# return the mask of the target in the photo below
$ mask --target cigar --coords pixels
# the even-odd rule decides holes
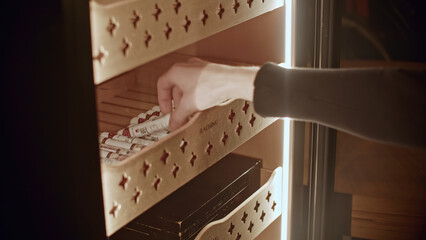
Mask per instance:
[[[143,149],[145,146],[140,144],[130,143],[107,138],[100,136],[99,138],[99,142],[102,144],[110,145],[113,146],[126,149],[135,151],[139,151]]]
[[[167,114],[152,121],[148,121],[128,127],[124,129],[118,131],[117,134],[130,137],[142,137],[146,135],[151,134],[162,131],[168,131],[169,122],[170,118],[170,114]]]
[[[133,143],[142,145],[146,146],[150,145],[154,143],[155,142],[150,140],[138,138],[133,138],[121,135],[106,132],[102,132],[104,133],[101,133],[100,137],[106,138],[110,138],[116,140],[129,143]]]
[[[153,108],[149,110],[145,113],[143,113],[139,114],[139,117],[142,117],[143,115],[149,119],[151,115],[152,116],[157,116],[161,115],[160,107],[158,106],[154,106]],[[148,117],[146,116],[149,115]]]
[[[121,162],[114,159],[106,158],[101,158],[101,162],[109,165],[116,165],[120,163]]]
[[[151,134],[146,135],[141,138],[143,138],[148,140],[157,141],[161,139],[162,138],[166,137],[169,133],[168,131],[162,131],[164,132],[159,132]]]
[[[156,106],[154,107],[146,112],[147,113],[142,113],[138,115],[138,116],[131,119],[130,124],[132,125],[142,123],[149,120],[154,120],[162,116],[159,106]]]
[[[132,126],[137,124],[142,123],[148,120],[146,118],[146,113],[142,113],[138,115],[138,116],[131,119],[130,124]]]
[[[129,156],[125,155],[124,155],[116,153],[103,150],[100,150],[100,157],[103,158],[113,159],[114,160],[121,161],[127,158]]]
[[[107,152],[112,152],[124,155],[128,155],[129,156],[135,153],[135,151],[129,150],[122,148],[109,145],[105,144],[99,144],[100,150],[109,151]]]

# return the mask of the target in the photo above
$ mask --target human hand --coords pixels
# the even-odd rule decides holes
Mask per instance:
[[[235,67],[226,65],[207,62],[197,58],[191,58],[186,62],[174,64],[167,72],[160,77],[157,83],[158,98],[160,108],[163,113],[171,113],[169,127],[171,131],[176,130],[187,122],[189,117],[196,112],[207,109],[220,103],[230,98],[243,98],[247,100],[252,100],[253,92],[253,83],[258,67]],[[172,108],[172,100],[174,104],[174,111]]]

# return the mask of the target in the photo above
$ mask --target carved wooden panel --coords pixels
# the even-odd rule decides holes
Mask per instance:
[[[284,5],[282,0],[211,0],[207,1],[201,0],[129,0],[127,1],[90,1],[91,18],[93,62],[95,83],[97,84],[163,55],[247,20]]]
[[[184,127],[133,155],[117,165],[101,164],[102,178],[107,235],[109,236],[134,218],[177,189],[229,153],[241,144],[249,139],[275,120],[271,118],[263,118],[255,113],[251,103],[241,100],[236,100],[225,105],[206,110],[198,114]]]
[[[281,215],[282,181],[282,168],[278,167],[272,174],[267,183],[265,184],[256,192],[224,218],[210,223],[201,231],[195,239],[227,239],[232,240],[253,239],[258,235],[278,217]]]

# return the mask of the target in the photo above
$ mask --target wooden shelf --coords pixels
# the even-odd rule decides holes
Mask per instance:
[[[255,113],[252,103],[242,100],[235,100],[196,114],[188,124],[121,162],[117,165],[101,164],[102,179],[107,236],[109,236],[139,215],[206,169],[276,120],[275,118],[263,118]],[[175,62],[186,60],[190,56],[171,54],[144,65],[136,70],[113,79],[97,86],[98,123],[99,133],[107,131],[113,133],[129,125],[131,118],[157,105],[155,83],[157,75],[161,73]],[[141,170],[144,164],[150,166],[146,176]],[[183,151],[180,147],[182,141],[188,142],[186,147]],[[134,194],[139,194],[139,201],[134,201]],[[179,169],[176,175],[172,174],[175,167]],[[193,164],[190,162],[192,158],[196,158]],[[158,187],[153,187],[157,181]],[[167,154],[166,160],[162,157]],[[124,178],[125,183],[121,184]]]
[[[129,0],[125,1],[90,1],[92,40],[92,51],[95,83],[98,84],[147,62],[231,27],[284,5],[282,0],[233,1],[211,0],[207,1],[189,0],[156,0],[144,1]]]
[[[268,32],[274,35],[282,33],[281,22],[274,21],[281,18],[281,11],[259,20],[253,19],[252,23],[246,24],[251,19],[283,6],[283,0],[228,1],[162,0],[136,1],[95,0],[90,1],[94,81],[96,85],[98,128],[99,132],[114,132],[127,126],[131,118],[157,105],[156,84],[157,78],[175,63],[187,60],[189,56],[171,53],[185,46],[195,47],[201,40],[237,25],[246,27],[256,26],[257,31],[264,28],[263,22],[274,22]],[[261,131],[277,119],[264,119],[255,113],[252,104],[241,100],[236,100],[195,115],[187,125],[152,145],[133,155],[117,165],[101,164],[105,221],[107,236],[111,235],[116,231],[190,180]],[[264,48],[256,47],[259,53],[255,59],[281,59],[282,52],[275,50],[263,51],[283,42],[268,44],[269,38],[262,41]],[[274,152],[264,153],[266,158],[275,159],[266,161],[267,171],[275,169],[279,158]],[[258,148],[265,148],[265,140],[263,136],[261,143],[247,151],[242,148],[236,151],[244,151],[250,155]],[[145,176],[140,170],[145,163],[151,166]],[[269,219],[263,225],[259,223],[257,229],[265,229],[270,223]],[[215,56],[212,59],[224,59],[226,63],[231,63],[227,57]],[[279,137],[276,132],[282,124],[272,128],[274,137]],[[187,141],[187,146],[183,152],[180,145],[182,141]],[[234,51],[225,51],[227,56],[238,56]],[[242,29],[241,37],[247,39],[247,30]],[[259,43],[259,37],[252,37],[252,43]],[[221,34],[221,41],[227,38],[228,30],[225,35]],[[179,170],[175,177],[172,173],[177,166]],[[199,56],[199,54],[187,53],[185,48],[182,53]],[[162,157],[165,153],[169,157],[162,161]],[[280,145],[278,141],[267,146]],[[137,193],[139,201],[132,200]],[[190,163],[195,156],[195,165]],[[243,110],[244,106],[248,106],[247,111]],[[121,185],[123,178],[126,183]],[[211,148],[209,154],[206,148]],[[275,200],[280,206],[280,200]],[[230,119],[231,111],[234,116]],[[253,59],[246,62],[253,63]],[[208,57],[208,53],[202,57]],[[153,187],[158,184],[158,188]]]

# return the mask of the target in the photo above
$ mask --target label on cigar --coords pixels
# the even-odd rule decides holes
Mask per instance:
[[[140,144],[146,146],[150,145],[154,143],[154,141],[144,139],[136,138],[136,137],[134,138],[121,135],[108,133],[107,132],[103,132],[100,136],[102,137],[109,138],[116,140],[125,142],[129,143],[133,143]]]
[[[147,121],[152,120],[158,119],[161,115],[161,112],[151,112],[153,113],[149,113],[141,115],[141,114],[137,117],[131,119],[130,123],[131,125],[136,124],[142,123]]]
[[[152,121],[147,121],[143,123],[131,126],[131,127],[126,128],[119,132],[119,134],[126,136],[137,137],[141,137],[146,135],[155,133],[161,131],[168,131],[168,127],[170,118],[170,114],[167,114],[163,116]]]
[[[146,119],[147,114],[146,113],[142,113],[138,115],[138,116],[131,119],[130,124],[132,125],[140,123],[147,121],[147,117]]]
[[[130,149],[135,151],[139,151],[143,149],[145,146],[138,144],[132,144],[131,148]]]
[[[131,119],[130,124],[132,125],[142,123],[148,120],[144,118],[142,118],[135,117]]]
[[[109,152],[104,150],[100,150],[100,157],[103,158],[107,158],[116,160],[121,161],[123,160],[128,157],[125,155],[117,154],[119,153]]]
[[[117,165],[121,162],[119,161],[114,159],[106,158],[101,158],[101,162],[109,165]]]
[[[134,151],[129,150],[121,148],[108,145],[104,144],[100,144],[100,149],[103,150],[120,154],[125,155],[130,155],[134,153]]]
[[[117,135],[127,136],[130,137],[130,133],[129,128],[124,128],[126,129],[122,129],[117,132]]]
[[[150,134],[143,136],[143,138],[148,140],[157,141],[161,139],[162,138],[166,137],[169,133],[170,132],[166,131],[164,132],[159,132],[151,134]]]
[[[99,146],[101,150],[104,150],[110,152],[117,152],[118,148],[117,147],[109,146],[111,145],[102,144],[102,142]]]
[[[145,146],[138,144],[130,143],[112,139],[110,138],[105,138],[101,136],[100,136],[99,140],[101,144],[104,144],[113,146],[130,150],[138,151],[142,150]]]
[[[146,118],[148,120],[152,120],[156,119],[161,116],[161,112],[157,111],[155,111],[151,113],[147,113]]]
[[[154,141],[145,139],[137,138],[132,138],[132,143],[134,143],[146,146],[150,145],[154,143]]]

